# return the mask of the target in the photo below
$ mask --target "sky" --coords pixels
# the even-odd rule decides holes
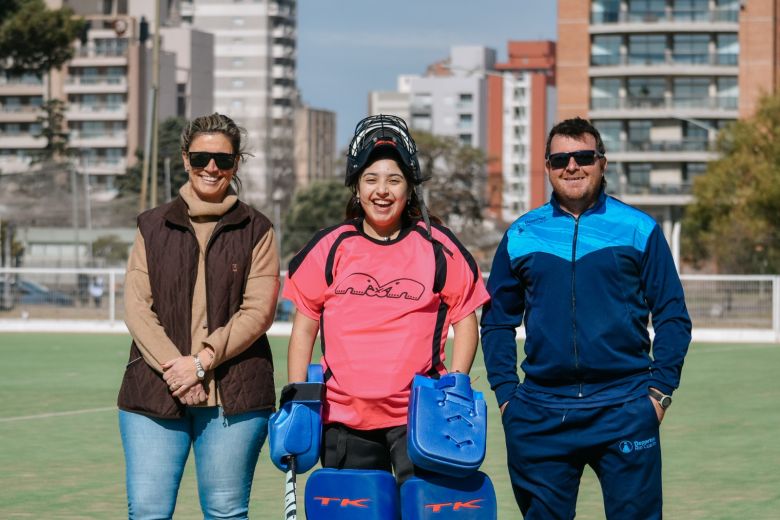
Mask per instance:
[[[556,40],[556,0],[302,0],[297,3],[298,15],[297,80],[304,103],[314,108],[335,111],[337,120],[337,146],[340,151],[347,146],[357,122],[368,114],[368,92],[378,90],[396,90],[397,76],[404,74],[423,74],[428,65],[448,57],[452,45],[482,45],[496,49],[498,62],[506,61],[508,40]]]

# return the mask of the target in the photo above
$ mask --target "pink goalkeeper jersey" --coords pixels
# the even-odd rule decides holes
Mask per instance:
[[[323,418],[326,423],[338,422],[362,431],[406,424],[410,385],[415,374],[445,374],[444,347],[449,326],[466,317],[489,299],[477,263],[449,230],[432,224],[433,243],[426,238],[422,223],[403,230],[395,240],[385,242],[368,237],[362,231],[362,220],[353,220],[319,232],[291,261],[282,296],[293,301],[300,313],[320,322],[320,333],[327,392]]]

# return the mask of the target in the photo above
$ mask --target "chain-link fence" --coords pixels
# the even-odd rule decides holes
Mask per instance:
[[[124,269],[104,269],[0,268],[0,330],[18,330],[21,322],[32,324],[26,330],[38,323],[41,330],[54,327],[53,322],[67,322],[77,325],[98,324],[121,325],[124,318]],[[688,309],[696,331],[717,332],[706,336],[729,341],[741,338],[766,338],[780,343],[780,276],[694,275],[681,275]],[[287,331],[294,312],[292,303],[280,298],[276,314],[276,323],[284,325],[280,330]]]

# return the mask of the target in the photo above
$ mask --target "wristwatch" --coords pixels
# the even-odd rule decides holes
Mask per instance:
[[[196,377],[197,377],[199,381],[203,381],[206,373],[198,356],[199,355],[195,355],[193,356],[194,360],[196,369]]]
[[[648,391],[649,395],[658,402],[662,409],[666,410],[671,406],[672,402],[672,397],[663,393],[659,391],[654,388],[649,388]]]

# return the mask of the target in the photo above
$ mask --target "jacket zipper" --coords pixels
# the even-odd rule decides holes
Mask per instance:
[[[575,225],[573,237],[571,265],[572,263],[571,301],[572,309],[572,338],[574,354],[574,361],[575,371],[579,372],[579,361],[577,341],[576,312],[576,253],[578,233],[579,219],[581,217],[574,217]],[[579,383],[578,397],[582,397],[582,383]]]

